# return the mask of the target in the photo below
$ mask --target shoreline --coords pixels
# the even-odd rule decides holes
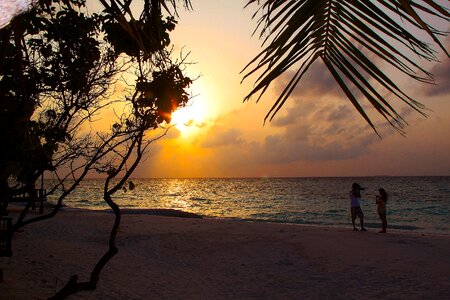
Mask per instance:
[[[334,224],[328,223],[324,224],[316,223],[301,223],[272,220],[258,219],[248,219],[236,217],[220,217],[203,215],[178,209],[164,208],[148,208],[126,207],[120,207],[122,215],[132,214],[137,215],[162,216],[171,217],[208,219],[217,220],[224,220],[240,222],[279,224],[293,225],[324,228],[345,229],[351,229],[351,220],[349,219],[347,224]],[[431,230],[420,227],[415,227],[407,225],[394,225],[388,224],[388,233],[393,233],[419,235],[450,237],[450,231]],[[63,205],[60,211],[97,212],[104,212],[110,214],[114,212],[109,208],[97,208],[75,207]],[[365,221],[365,226],[368,231],[377,232],[381,229],[381,223],[369,222]],[[13,211],[13,215],[17,214],[23,207],[24,205],[14,203],[9,205],[9,209]],[[51,210],[54,204],[44,203],[44,212],[47,213]],[[30,213],[37,215],[36,211],[30,210]],[[357,219],[357,227],[359,230],[359,222]]]
[[[199,218],[217,220],[226,220],[240,222],[246,222],[293,225],[317,227],[322,228],[351,229],[352,224],[349,217],[348,224],[340,224],[336,225],[332,224],[308,223],[300,223],[281,221],[277,221],[261,219],[248,219],[236,217],[224,217],[208,216],[182,210],[162,208],[141,208],[121,207],[121,211],[122,215],[127,214],[136,214],[160,216],[190,218]],[[419,235],[436,235],[450,238],[450,232],[428,230],[421,227],[415,227],[407,225],[392,225],[388,224],[388,232],[395,233],[400,233]],[[381,228],[381,223],[365,222],[365,226],[368,231],[374,231],[378,232]],[[68,209],[92,211],[103,211],[108,213],[112,213],[112,209],[93,209],[78,207],[69,207],[65,206],[64,209]],[[359,229],[359,222],[356,227]]]
[[[123,215],[131,214],[136,215],[163,216],[169,217],[192,218],[203,219],[220,220],[255,223],[282,224],[300,226],[336,229],[351,229],[351,220],[349,219],[347,224],[336,224],[304,223],[300,223],[259,219],[248,219],[236,217],[224,217],[208,216],[182,210],[167,208],[147,208],[125,207],[120,207],[121,213]],[[428,230],[421,227],[414,227],[406,225],[394,225],[388,224],[388,233],[408,234],[426,236],[435,236],[450,237],[450,232]],[[104,212],[110,214],[114,212],[109,208],[97,208],[75,207],[63,205],[60,211],[91,212]],[[365,222],[366,228],[371,232],[378,232],[381,228],[381,224],[372,222]],[[12,210],[13,215],[18,214],[24,205],[14,203],[9,205],[9,210]],[[54,204],[44,203],[44,212],[48,213],[52,208]],[[31,215],[37,215],[37,212],[30,210]],[[357,227],[359,230],[359,222],[357,219]]]
[[[373,230],[366,232],[354,232],[347,228],[341,228],[203,218],[184,218],[137,214],[123,214],[117,241],[119,252],[106,266],[102,273],[96,290],[77,294],[68,299],[315,299],[377,299],[381,298],[402,299],[420,299],[424,298],[443,299],[450,294],[450,239],[446,236],[397,233],[379,234]],[[0,299],[46,299],[65,284],[71,275],[78,274],[81,280],[86,280],[97,261],[107,249],[108,239],[114,216],[104,211],[69,209],[63,208],[54,218],[26,226],[13,237],[13,257],[0,259],[0,268],[4,270]]]

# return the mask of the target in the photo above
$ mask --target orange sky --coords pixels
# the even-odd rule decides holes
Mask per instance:
[[[418,114],[404,109],[406,118],[410,125],[406,129],[408,137],[403,137],[378,120],[378,126],[384,139],[379,139],[345,97],[324,68],[317,63],[272,123],[263,124],[263,119],[282,83],[275,84],[273,88],[259,104],[241,102],[252,87],[252,79],[240,84],[242,76],[239,72],[258,52],[260,43],[257,37],[251,37],[256,22],[250,19],[255,7],[243,9],[246,1],[227,1],[193,0],[194,12],[180,11],[179,24],[172,37],[176,50],[190,51],[190,60],[197,63],[188,67],[188,73],[192,76],[203,74],[192,86],[194,98],[191,106],[178,113],[174,118],[178,125],[170,130],[169,135],[153,145],[147,158],[135,173],[135,177],[223,177],[296,176],[353,176],[376,175],[450,175],[450,60],[442,56],[443,63],[431,67],[436,75],[437,86],[433,88],[403,80],[403,87],[431,110],[427,119]],[[446,48],[450,44],[447,39]]]

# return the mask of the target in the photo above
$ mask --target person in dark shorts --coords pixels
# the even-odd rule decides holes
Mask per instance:
[[[377,211],[380,219],[382,223],[382,230],[378,233],[386,233],[387,226],[386,209],[386,205],[388,197],[388,196],[386,192],[383,188],[379,188],[379,195],[376,196]]]
[[[361,227],[361,231],[367,231],[364,227],[364,215],[360,206],[361,190],[365,190],[357,183],[353,183],[352,188],[350,192],[351,208],[351,214],[353,229],[354,231],[358,231],[358,230],[355,225],[355,222],[356,218],[359,218]]]

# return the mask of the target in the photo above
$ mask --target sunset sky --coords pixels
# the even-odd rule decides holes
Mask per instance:
[[[187,73],[193,77],[202,74],[191,87],[194,97],[190,106],[176,113],[174,117],[176,127],[171,129],[167,137],[152,145],[147,158],[135,173],[135,177],[222,177],[311,176],[420,175],[450,175],[450,60],[439,52],[442,63],[428,66],[435,75],[437,87],[400,79],[401,86],[429,109],[427,118],[398,105],[409,124],[406,138],[394,131],[374,115],[382,140],[378,137],[357,112],[322,65],[316,63],[273,121],[264,125],[263,120],[275,97],[283,87],[283,80],[279,80],[258,104],[253,101],[243,103],[243,98],[251,89],[254,77],[240,83],[243,77],[241,70],[261,50],[258,35],[251,37],[257,21],[250,19],[256,7],[243,8],[247,1],[227,1],[193,0],[194,11],[188,12],[180,10],[179,23],[171,38],[176,51],[190,52],[189,60],[196,63],[188,66]],[[444,45],[449,49],[449,38]]]

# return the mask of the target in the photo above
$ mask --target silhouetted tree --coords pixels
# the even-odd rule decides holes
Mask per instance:
[[[385,94],[404,102],[415,110],[423,114],[424,106],[400,89],[386,71],[386,65],[391,66],[413,80],[429,83],[433,82],[432,75],[418,64],[416,57],[430,61],[436,61],[435,52],[427,42],[419,38],[421,33],[425,33],[449,56],[448,52],[438,37],[448,34],[431,26],[427,21],[433,18],[446,22],[450,21],[449,7],[441,6],[438,1],[419,0],[413,1],[400,0],[352,1],[328,0],[250,0],[247,5],[261,4],[255,16],[260,15],[257,29],[261,29],[260,37],[264,37],[264,49],[244,69],[247,73],[244,78],[257,73],[255,86],[245,99],[247,100],[254,95],[259,94],[258,101],[267,90],[272,82],[291,69],[294,74],[264,119],[273,118],[297,86],[301,87],[301,80],[313,63],[321,60],[348,98],[363,117],[376,132],[376,128],[360,102],[364,98],[397,130],[402,133],[406,122],[393,106],[392,100],[386,100]],[[364,97],[358,98],[358,91]],[[384,70],[379,67],[385,63]]]
[[[8,184],[8,178],[13,177],[30,191],[43,173],[52,174],[55,184],[49,188],[49,193],[58,193],[57,203],[50,213],[26,219],[30,205],[26,206],[14,225],[15,230],[34,222],[50,218],[57,214],[67,196],[92,172],[104,174],[104,199],[115,213],[115,220],[111,232],[108,250],[95,267],[88,282],[77,282],[77,275],[73,276],[62,290],[55,295],[54,299],[62,299],[75,292],[94,289],[104,266],[117,252],[115,240],[120,221],[120,210],[113,200],[114,193],[122,188],[133,172],[152,141],[165,135],[165,131],[152,139],[146,138],[148,132],[161,128],[161,124],[170,122],[172,112],[187,103],[189,96],[186,90],[192,80],[183,75],[184,56],[175,61],[171,57],[169,33],[174,29],[176,22],[173,15],[164,16],[162,8],[170,12],[169,7],[159,1],[146,1],[139,18],[134,18],[130,8],[131,2],[99,1],[106,7],[103,11],[89,14],[84,0],[41,0],[34,9],[16,18],[0,32],[0,120],[2,128],[1,137],[5,142],[5,154],[0,159],[0,178],[4,184]],[[96,119],[102,117],[105,110],[114,110],[116,117],[111,122],[109,130],[95,131]],[[117,96],[114,88],[119,81],[124,88],[122,96]],[[172,5],[171,10],[176,12],[176,2],[168,1]]]
[[[113,102],[107,98],[110,85],[114,83],[115,76],[124,66],[116,64],[114,54],[97,37],[100,33],[100,16],[96,15],[89,17],[76,11],[69,1],[55,9],[58,2],[43,3],[27,14],[18,17],[0,33],[0,75],[0,90],[2,133],[2,140],[11,142],[5,144],[5,155],[0,158],[2,181],[12,176],[25,186],[24,190],[29,192],[34,189],[35,181],[46,171],[55,172],[81,154],[88,139],[80,133],[80,128],[102,109]]]
[[[108,98],[112,94],[111,87],[118,79],[117,74],[129,70],[131,65],[157,64],[160,70],[155,70],[155,82],[149,82],[153,74],[135,74],[139,89],[146,89],[148,95],[153,90],[166,89],[164,93],[173,92],[167,85],[176,76],[182,76],[179,66],[172,65],[166,47],[170,44],[169,33],[176,25],[173,15],[163,19],[160,1],[147,1],[140,17],[136,20],[130,11],[130,5],[118,7],[116,1],[100,1],[106,5],[103,12],[89,15],[79,10],[84,8],[86,1],[41,1],[32,11],[17,18],[0,32],[0,84],[2,140],[9,141],[0,162],[1,170],[0,178],[4,183],[10,175],[30,188],[44,171],[52,171],[81,155],[86,138],[79,139],[79,130],[102,110],[115,102]],[[153,91],[155,100],[152,104],[155,108],[153,113],[156,125],[170,120],[170,113],[178,107],[178,102],[172,99],[175,95],[159,95]],[[187,101],[185,96],[181,101]]]

